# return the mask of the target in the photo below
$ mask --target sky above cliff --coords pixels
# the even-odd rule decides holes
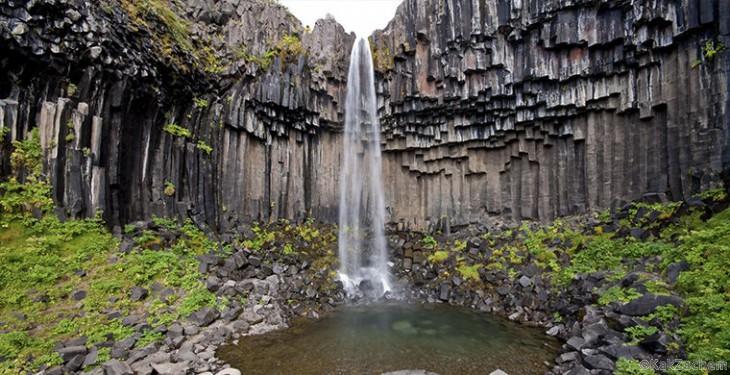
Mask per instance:
[[[398,6],[403,0],[278,0],[281,4],[286,6],[304,25],[314,26],[317,19],[324,18],[329,12],[348,32],[353,31],[359,36],[369,36],[374,30],[384,28],[393,17]]]

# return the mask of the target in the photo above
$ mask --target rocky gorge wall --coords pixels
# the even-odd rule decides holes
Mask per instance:
[[[384,137],[384,180],[390,221],[402,228],[431,229],[483,221],[489,217],[542,219],[614,206],[649,193],[666,194],[676,200],[713,185],[730,163],[728,100],[729,55],[730,11],[726,2],[716,0],[656,1],[431,1],[406,0],[386,29],[373,33],[372,42],[378,73],[379,109]],[[0,1],[0,126],[3,136],[0,161],[1,175],[9,175],[11,140],[26,139],[31,129],[38,127],[59,213],[86,217],[100,212],[114,225],[153,216],[191,217],[199,224],[225,231],[251,220],[313,217],[333,223],[337,217],[341,122],[350,47],[354,38],[332,19],[321,20],[309,31],[282,7],[270,2],[238,0],[214,1],[188,0],[171,14],[157,8],[142,9],[132,0],[111,0],[93,3],[78,0],[52,1]],[[296,35],[296,48],[280,44]]]
[[[10,142],[27,138],[32,128],[39,128],[47,174],[54,188],[53,195],[62,215],[91,216],[101,212],[108,221],[117,224],[154,216],[191,217],[199,224],[227,230],[243,221],[313,217],[329,221],[336,220],[338,165],[340,149],[336,130],[343,116],[338,104],[343,100],[348,51],[353,40],[333,19],[320,20],[313,30],[307,30],[282,7],[266,1],[189,2],[171,15],[157,9],[139,9],[135,2],[125,1],[96,4],[81,1],[0,2],[0,28],[3,72],[0,94],[0,128],[9,129],[3,133],[2,175],[10,174]],[[273,46],[290,35],[306,55],[278,55]],[[192,32],[180,38],[174,34],[176,22]]]
[[[713,184],[729,162],[728,50],[712,55],[719,45],[728,46],[730,27],[730,3],[722,1],[540,1],[405,0],[387,28],[374,34],[376,64],[380,66],[381,121],[385,137],[386,189],[393,219],[418,227],[446,217],[453,224],[475,222],[492,215],[545,220],[589,210],[618,207],[647,193],[660,193],[678,200]]]

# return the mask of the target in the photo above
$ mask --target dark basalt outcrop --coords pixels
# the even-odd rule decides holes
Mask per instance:
[[[387,28],[373,35],[384,140],[384,178],[390,221],[403,228],[426,229],[484,221],[491,216],[542,219],[613,206],[655,192],[678,200],[715,184],[719,173],[730,165],[728,90],[730,14],[727,2],[714,0],[590,1],[406,1]],[[337,218],[341,120],[349,51],[354,38],[332,19],[321,20],[308,31],[281,6],[265,1],[228,0],[224,1],[187,0],[171,17],[142,17],[129,0],[81,1],[16,1],[0,0],[0,128],[4,128],[0,161],[1,175],[10,175],[10,140],[24,139],[32,128],[39,128],[59,213],[76,216],[102,215],[115,225],[153,216],[190,216],[199,224],[226,231],[248,221],[311,216],[331,222]],[[297,34],[297,56],[276,53],[277,42]],[[187,129],[176,132],[168,123]],[[190,35],[179,35],[180,24]]]
[[[374,33],[376,63],[382,71],[378,89],[383,99],[380,116],[385,136],[385,184],[393,220],[417,227],[446,218],[453,224],[479,221],[489,214],[543,220],[589,210],[619,205],[649,192],[666,193],[677,200],[714,183],[719,172],[728,167],[728,51],[709,57],[708,51],[728,43],[730,4],[720,1],[505,1],[441,1],[405,0],[387,29]]]

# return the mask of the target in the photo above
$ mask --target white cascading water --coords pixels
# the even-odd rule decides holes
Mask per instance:
[[[390,290],[387,247],[384,233],[385,211],[381,167],[380,131],[376,110],[376,101],[373,65],[369,44],[364,38],[358,37],[353,46],[350,58],[345,109],[345,119],[343,159],[340,184],[339,228],[338,247],[340,265],[339,276],[347,293],[351,295],[355,293],[362,282],[367,280],[376,294],[382,295]]]

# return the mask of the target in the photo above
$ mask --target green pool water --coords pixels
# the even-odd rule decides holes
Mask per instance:
[[[217,356],[247,374],[379,374],[383,372],[407,369],[424,369],[444,375],[457,374],[463,375],[476,374],[485,375],[498,368],[512,374],[542,374],[546,370],[545,361],[551,363],[559,347],[557,342],[544,334],[541,329],[520,325],[489,314],[445,305],[370,305],[345,307],[317,321],[303,320],[294,322],[290,328],[258,336],[243,337],[238,344],[221,347]]]

